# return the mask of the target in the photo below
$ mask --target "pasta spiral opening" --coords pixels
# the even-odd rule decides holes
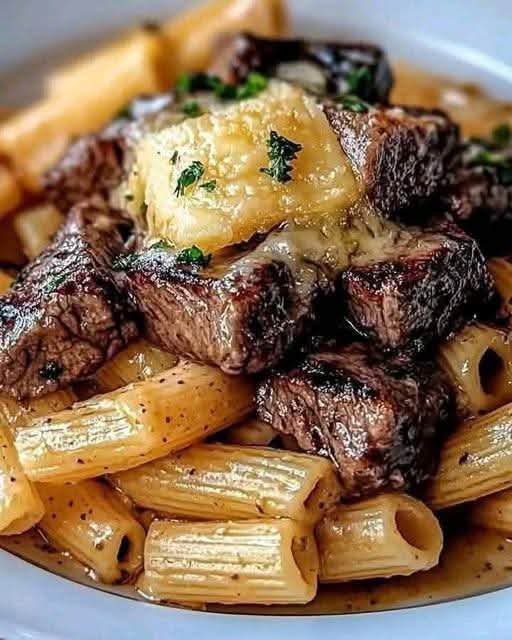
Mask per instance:
[[[505,371],[505,364],[501,356],[492,348],[488,348],[483,354],[480,359],[478,369],[481,386],[484,392],[491,395],[498,393],[503,382],[502,377]]]
[[[412,510],[401,507],[395,512],[395,522],[398,532],[409,545],[423,551],[430,549],[432,545],[432,534],[430,527],[426,526],[424,515]]]

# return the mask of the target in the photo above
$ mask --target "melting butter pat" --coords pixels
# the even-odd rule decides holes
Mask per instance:
[[[140,142],[128,189],[134,196],[134,208],[144,211],[149,234],[167,239],[180,248],[194,244],[209,252],[249,239],[254,233],[267,231],[283,220],[312,221],[321,215],[336,213],[352,204],[358,198],[358,186],[350,165],[320,106],[301,89],[283,82],[273,81],[266,90],[254,99],[242,101],[149,135]],[[303,147],[292,162],[291,180],[283,183],[259,170],[270,165],[267,141],[272,130]],[[175,192],[181,173],[194,162],[201,162],[205,172],[179,195]],[[213,182],[214,188],[203,188],[203,184]]]

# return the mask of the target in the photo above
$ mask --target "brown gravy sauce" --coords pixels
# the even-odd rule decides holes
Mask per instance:
[[[337,585],[322,586],[315,600],[306,606],[279,606],[267,607],[243,605],[234,607],[208,606],[208,610],[222,612],[295,615],[341,613],[372,611],[429,604],[479,594],[512,585],[512,540],[492,531],[480,529],[463,523],[455,530],[448,524],[445,536],[445,544],[440,564],[429,572],[421,572],[408,577],[355,582]],[[395,68],[396,82],[391,99],[396,103],[441,108],[448,112],[461,126],[463,133],[470,136],[487,136],[493,127],[503,122],[512,123],[512,105],[488,98],[478,87],[444,80],[400,64]],[[109,586],[97,583],[82,566],[67,555],[56,551],[34,530],[23,535],[1,538],[0,547],[40,567],[80,583],[134,599],[140,599],[132,585]]]

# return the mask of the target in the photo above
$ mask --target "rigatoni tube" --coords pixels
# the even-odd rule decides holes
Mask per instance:
[[[326,510],[338,501],[341,493],[336,471],[332,463],[321,457],[260,447],[245,447],[215,444],[203,444],[193,446],[175,454],[113,476],[114,483],[138,505],[180,517],[212,520],[275,517],[285,517],[311,523],[317,522]]]
[[[442,345],[439,352],[438,361],[447,374],[453,385],[456,394],[459,413],[465,415],[492,410],[512,400],[512,342],[507,331],[493,326],[479,323],[467,326]]]
[[[436,517],[423,503],[406,495],[389,493],[349,505],[340,505],[328,513],[317,527],[316,531],[320,562],[320,572],[319,577],[321,582],[336,582],[411,574],[421,570],[427,570],[438,563],[443,541],[442,531]]]
[[[38,526],[44,533],[58,548],[70,553],[94,572],[100,581],[110,584],[124,580],[138,573],[142,567],[145,532],[142,526],[119,499],[112,488],[96,480],[89,480],[73,485],[39,485],[38,489],[46,507],[46,513]]]
[[[100,392],[104,393],[116,390],[131,383],[146,380],[176,365],[178,361],[177,357],[154,346],[142,338],[132,343],[104,365],[96,372],[95,377]]]
[[[487,496],[477,501],[470,506],[469,517],[470,522],[481,527],[497,531],[509,537],[512,535],[512,489],[504,491]]]
[[[33,259],[40,254],[43,249],[47,246],[64,219],[63,215],[53,204],[43,204],[19,212],[14,219],[13,225],[22,245],[25,254],[29,259]]]
[[[10,430],[5,426],[0,426],[0,535],[10,535],[22,533],[36,524],[42,517],[44,513],[44,506],[37,492],[30,481],[26,477],[19,461],[17,453],[12,441]]]
[[[255,418],[243,422],[228,429],[225,434],[225,441],[231,444],[238,445],[246,445],[267,446],[280,434],[271,425]]]
[[[41,482],[61,482],[74,481],[131,468],[196,443],[209,435],[242,419],[254,410],[252,383],[242,377],[229,376],[214,368],[185,362],[171,370],[147,380],[75,405],[69,410],[38,419],[15,431],[15,443],[23,466],[29,478]]]
[[[302,523],[286,519],[206,523],[177,523],[163,520],[152,523],[147,535],[145,547],[145,572],[138,581],[138,589],[149,598],[170,601],[235,604],[239,603],[276,604],[307,603],[315,597],[317,586],[318,560],[316,545],[311,529]]]
[[[441,451],[440,462],[436,473],[426,489],[425,500],[433,509],[439,509],[474,500],[512,486],[512,403],[476,419],[465,422],[446,440]]]

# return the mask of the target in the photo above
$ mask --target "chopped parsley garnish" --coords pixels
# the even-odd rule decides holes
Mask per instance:
[[[213,192],[216,188],[216,180],[210,180],[212,181],[205,182],[200,185],[200,187],[208,192]]]
[[[168,240],[164,239],[160,239],[160,240],[151,245],[150,248],[152,250],[168,250],[172,248],[171,244]]]
[[[204,254],[202,250],[195,245],[182,250],[178,253],[175,260],[179,263],[202,266],[202,267],[206,267],[209,263],[211,259],[211,254]]]
[[[183,107],[183,111],[187,116],[192,117],[199,117],[203,112],[198,102],[193,100],[191,100],[184,103]]]
[[[502,123],[493,129],[490,140],[478,139],[470,139],[465,155],[466,161],[469,166],[480,166],[492,169],[496,172],[499,182],[506,186],[512,185],[512,127],[506,123]]]
[[[268,156],[270,161],[270,166],[267,168],[260,168],[260,172],[265,173],[279,182],[284,183],[290,181],[292,178],[290,174],[293,168],[291,162],[297,158],[297,154],[303,149],[302,145],[294,142],[279,134],[275,131],[271,130],[270,135],[267,141]]]
[[[60,274],[49,279],[43,289],[44,293],[48,294],[53,292],[61,286],[67,278],[67,274]]]
[[[347,94],[363,99],[368,99],[371,95],[373,87],[373,74],[371,69],[367,66],[361,66],[350,71],[346,77],[347,88],[348,88]]]
[[[176,165],[179,155],[177,150],[176,149],[171,157],[171,160],[170,160],[173,165]]]
[[[56,381],[60,377],[64,370],[61,364],[53,360],[49,360],[39,371],[39,376],[45,380],[52,381]]]
[[[359,113],[366,113],[369,109],[369,105],[358,97],[357,95],[348,94],[340,97],[337,101],[342,107],[344,109]]]
[[[133,117],[133,115],[130,102],[126,105],[116,114],[115,119],[126,119],[131,120]]]
[[[115,271],[121,271],[125,270],[131,266],[135,261],[138,255],[134,253],[129,254],[124,254],[116,256],[112,261],[111,267]]]
[[[250,72],[244,84],[238,86],[236,97],[241,100],[253,97],[265,89],[268,84],[268,79],[263,75],[257,72]]]
[[[261,91],[266,88],[268,81],[264,75],[256,72],[251,72],[244,83],[240,85],[235,85],[223,82],[220,77],[203,73],[187,74],[181,75],[176,84],[176,90],[181,93],[188,93],[198,91],[212,91],[219,98],[223,100],[247,99],[256,95]]]
[[[512,127],[507,123],[502,123],[494,128],[492,132],[492,139],[495,145],[502,149],[512,144]]]
[[[193,161],[189,166],[182,171],[177,181],[176,187],[174,191],[174,194],[179,197],[184,195],[186,189],[200,179],[204,173],[204,165],[199,161]]]

